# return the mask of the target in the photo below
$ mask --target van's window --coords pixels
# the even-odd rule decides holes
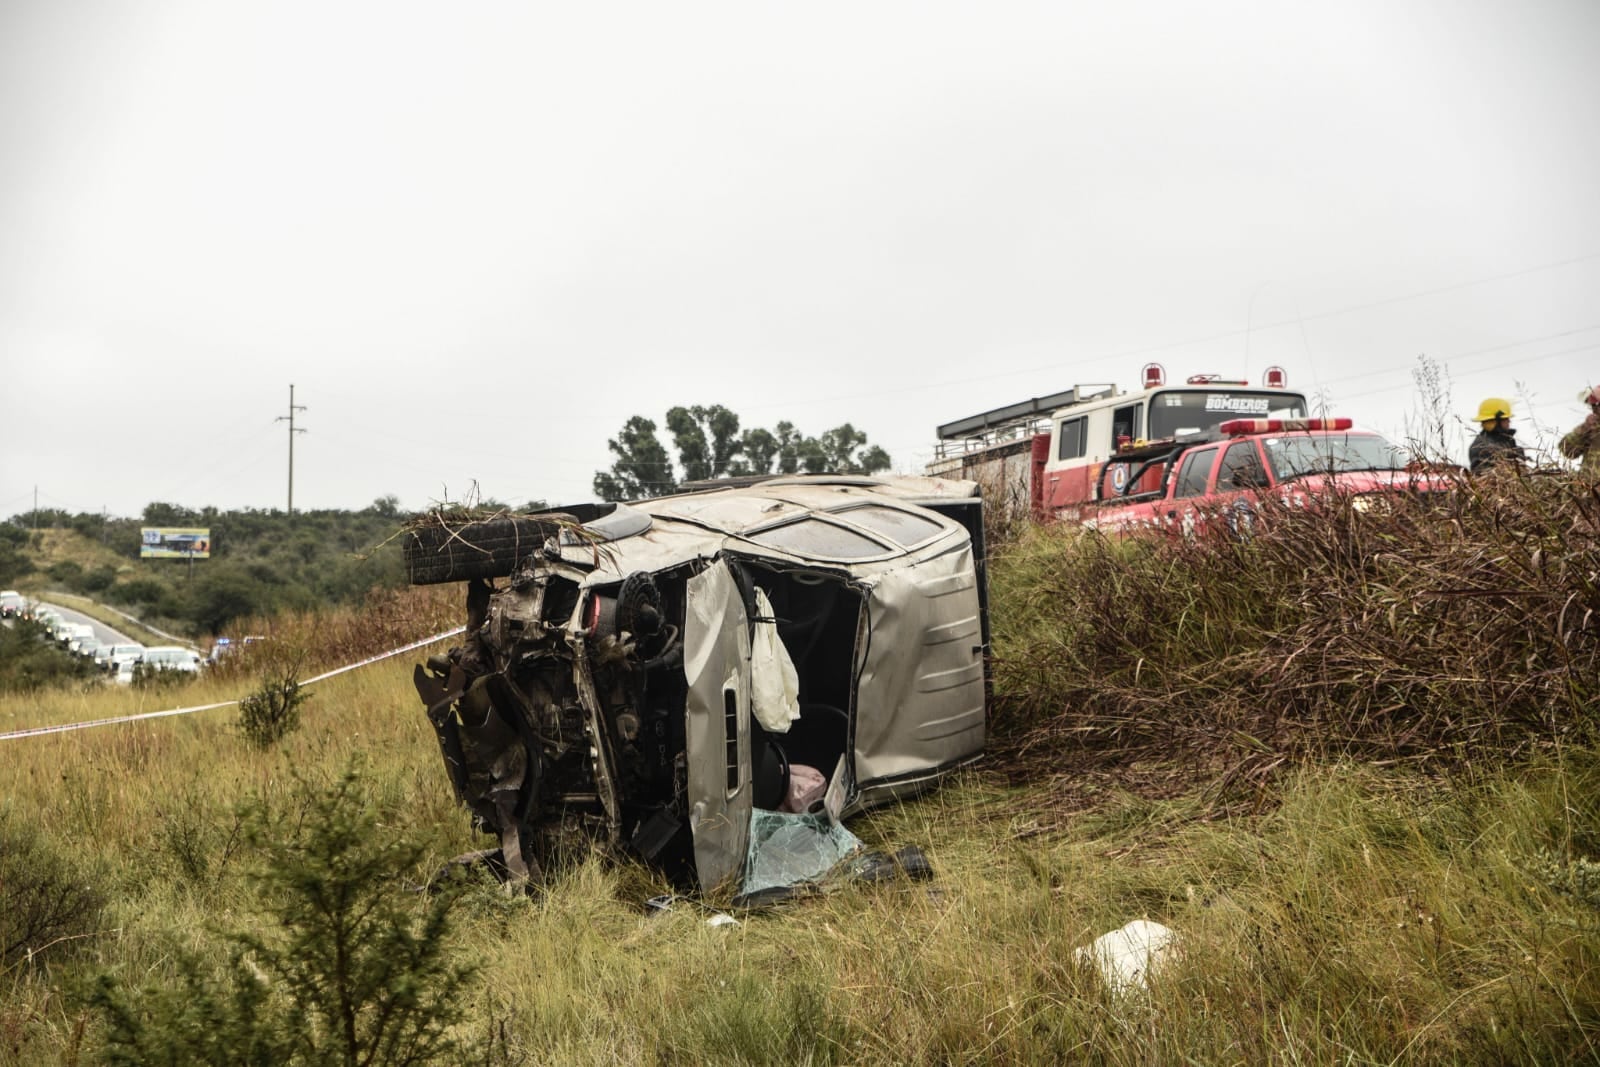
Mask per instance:
[[[1263,485],[1262,468],[1254,443],[1245,441],[1232,444],[1225,453],[1217,478],[1217,490],[1242,489]]]
[[[822,558],[849,559],[873,557],[887,554],[892,551],[890,547],[856,531],[814,518],[807,518],[799,521],[777,526],[748,535],[754,542],[804,555]]]
[[[1086,454],[1084,445],[1086,416],[1063,421],[1059,426],[1057,432],[1058,444],[1057,459],[1062,460],[1079,458]]]
[[[944,527],[930,518],[894,508],[873,505],[853,508],[835,513],[847,521],[864,526],[891,539],[902,546],[914,546],[930,539],[941,533]]]
[[[1240,418],[1304,418],[1307,412],[1303,395],[1273,390],[1256,392],[1183,392],[1171,391],[1158,393],[1150,399],[1149,438],[1156,439],[1215,430],[1225,421]]]
[[[731,797],[740,787],[740,770],[738,754],[739,738],[739,722],[737,692],[734,688],[726,688],[724,692],[724,722],[725,744],[726,784],[728,793]]]
[[[1217,449],[1213,447],[1190,452],[1184,459],[1180,468],[1175,496],[1181,498],[1200,495],[1205,492],[1207,480]]]

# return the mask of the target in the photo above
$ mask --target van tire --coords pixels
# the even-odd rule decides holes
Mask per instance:
[[[406,530],[402,542],[402,552],[409,584],[424,585],[509,576],[529,557],[540,551],[546,540],[558,532],[562,524],[557,516],[509,516],[450,525],[440,521]]]

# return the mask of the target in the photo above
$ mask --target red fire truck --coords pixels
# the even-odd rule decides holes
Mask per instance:
[[[938,427],[939,444],[927,474],[976,480],[983,488],[987,508],[1026,509],[1037,516],[1077,520],[1087,519],[1103,499],[1156,492],[1163,488],[1163,471],[1132,454],[1158,444],[1168,448],[1216,433],[1223,422],[1242,418],[1303,419],[1309,414],[1305,395],[1288,389],[1283,368],[1268,367],[1259,386],[1213,374],[1192,374],[1181,384],[1167,385],[1165,368],[1152,362],[1142,369],[1140,390],[1128,393],[1110,384],[1078,385],[1066,391],[977,414]]]

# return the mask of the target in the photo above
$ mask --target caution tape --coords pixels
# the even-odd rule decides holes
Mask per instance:
[[[89,721],[23,729],[0,734],[0,741],[67,732],[109,725],[190,714],[237,705],[240,700],[229,700],[216,703],[121,716]],[[464,632],[465,625],[318,675],[299,684],[306,686],[418,649]]]

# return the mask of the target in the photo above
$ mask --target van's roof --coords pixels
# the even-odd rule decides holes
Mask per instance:
[[[973,496],[977,488],[973,482],[918,478],[913,480],[828,476],[771,478],[754,485],[738,485],[620,504],[600,520],[585,524],[584,531],[598,536],[605,546],[600,551],[582,535],[562,535],[561,558],[590,572],[587,584],[605,584],[635,570],[659,570],[696,558],[710,558],[735,543],[742,553],[795,562],[810,562],[857,574],[893,569],[938,550],[934,547],[963,529],[959,522],[918,506],[918,502]],[[861,541],[859,550],[839,554],[792,546],[768,536],[775,528],[807,521],[840,529],[836,536]],[[922,517],[924,535],[904,541],[871,527],[862,528],[874,507]],[[902,525],[918,523],[910,517]]]

